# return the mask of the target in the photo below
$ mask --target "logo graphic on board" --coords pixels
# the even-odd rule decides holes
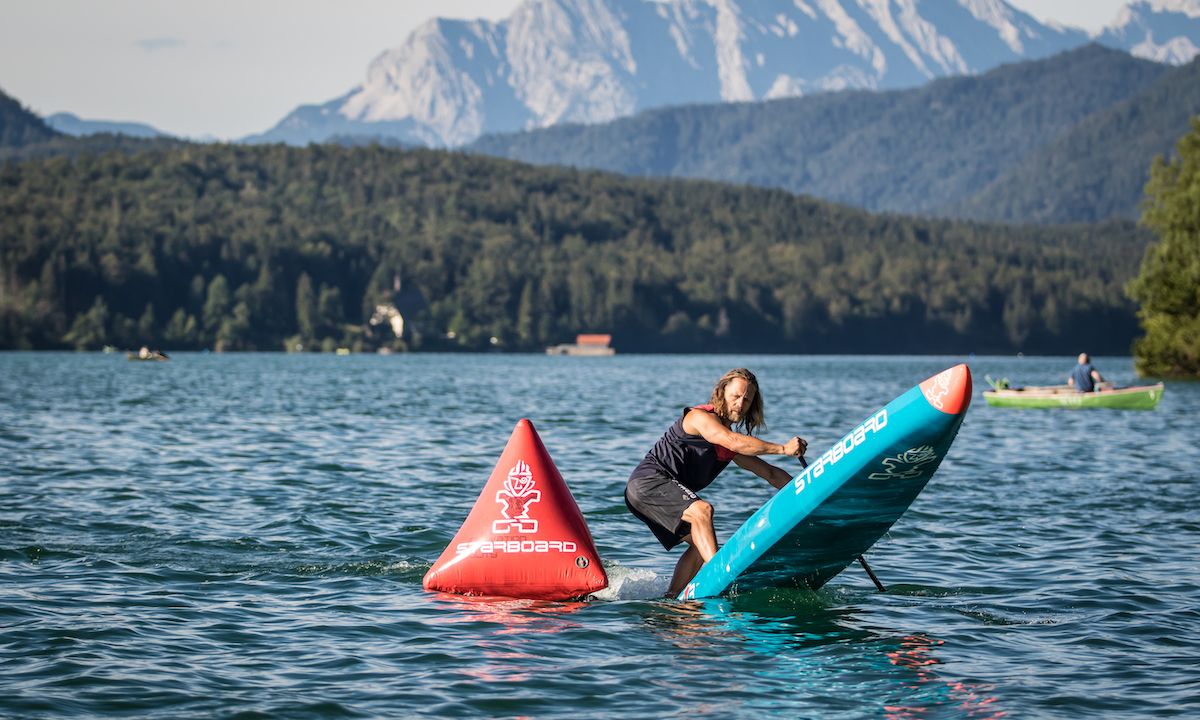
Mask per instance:
[[[924,395],[931,405],[940,410],[945,410],[945,405],[943,399],[950,393],[950,387],[954,369],[952,368],[938,374],[932,379],[933,381],[929,387],[923,389]]]
[[[538,529],[538,520],[529,518],[528,511],[529,506],[541,500],[541,491],[533,489],[535,484],[530,467],[524,461],[518,460],[517,464],[509,471],[502,490],[496,492],[496,502],[500,504],[503,518],[493,521],[492,530],[493,534],[506,534],[515,529],[518,533],[536,533]]]
[[[918,477],[924,472],[924,466],[938,459],[937,455],[933,447],[927,445],[910,449],[892,458],[885,458],[882,462],[884,466],[884,471],[870,474],[868,479],[877,480],[910,479]]]

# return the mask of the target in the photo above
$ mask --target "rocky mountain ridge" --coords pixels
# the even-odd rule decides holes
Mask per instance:
[[[382,135],[432,146],[461,146],[484,134],[546,127],[565,122],[602,123],[658,106],[774,99],[842,89],[886,89],[918,86],[938,77],[981,73],[1006,62],[1046,57],[1093,41],[1148,59],[1182,65],[1200,52],[1200,0],[1135,0],[1094,39],[1081,29],[1044,24],[1000,0],[872,0],[528,0],[501,22],[432,19],[417,29],[402,44],[381,54],[369,67],[365,82],[325,104],[300,106],[268,132],[243,139],[248,142],[318,143],[333,135]]]

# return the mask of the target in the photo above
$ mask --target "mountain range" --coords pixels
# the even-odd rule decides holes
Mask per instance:
[[[598,124],[660,106],[778,99],[846,89],[881,90],[919,86],[941,77],[979,74],[1004,63],[1048,57],[1093,41],[1157,62],[1180,65],[1200,53],[1200,0],[1136,0],[1120,11],[1114,22],[1094,37],[1079,29],[1042,23],[1000,0],[542,0],[527,0],[502,22],[432,19],[371,63],[364,82],[325,104],[299,106],[272,129],[243,141],[303,144],[339,135],[379,135],[436,147],[465,145],[483,134],[543,128],[566,122]]]
[[[919,88],[887,91],[846,91],[752,103],[725,103],[658,108],[600,125],[566,124],[524,132],[483,136],[464,148],[468,151],[534,163],[599,169],[633,175],[686,177],[776,187],[878,211],[1019,223],[1099,222],[1114,217],[1137,218],[1150,162],[1155,155],[1171,155],[1177,139],[1188,131],[1188,119],[1200,114],[1200,59],[1175,68],[1094,44],[1041,60],[1005,65],[981,75],[939,79]],[[141,151],[187,144],[171,137],[141,138],[106,133],[80,137],[62,135],[0,92],[0,159]],[[328,138],[331,144],[403,147],[409,144],[392,137],[355,135]]]
[[[46,124],[55,130],[64,134],[78,137],[100,133],[118,134],[130,137],[146,138],[167,137],[167,134],[149,125],[141,123],[82,119],[72,113],[62,112],[48,116],[45,120]]]
[[[937,214],[991,221],[1033,223],[1095,222],[1117,217],[1137,219],[1152,159],[1156,156],[1174,157],[1176,144],[1190,129],[1189,120],[1200,114],[1200,57],[1183,66],[1169,70],[1146,89],[1093,114],[1026,157],[969,198],[937,209]]]
[[[1118,216],[1135,219],[1152,156],[1171,153],[1175,141],[1189,130],[1188,119],[1200,112],[1200,59],[1176,68],[1093,44],[1045,59],[1004,65],[982,75],[939,79],[919,88],[879,92],[848,91],[757,103],[697,105],[656,109],[604,124],[568,124],[517,133],[484,136],[466,147],[470,151],[540,164],[555,164],[641,175],[702,178],[786,189],[877,211],[963,217],[1011,222],[1090,222]]]
[[[1128,53],[1094,43],[1036,60],[1004,63],[985,72],[941,77],[917,87],[891,90],[843,89],[754,102],[682,103],[604,122],[566,122],[515,132],[486,134],[462,146],[469,151],[537,163],[602,169],[628,174],[701,178],[781,188],[877,211],[1024,223],[1096,222],[1113,217],[1136,218],[1151,157],[1172,152],[1174,142],[1188,130],[1188,118],[1200,113],[1200,68],[1195,61],[1171,67],[1195,49],[1186,32],[1200,15],[1200,0],[1157,0],[1131,4],[1102,35],[1130,46]],[[43,121],[0,92],[0,159],[173,147],[184,141],[165,137],[137,138],[155,129],[131,124],[98,124],[62,114]],[[412,118],[399,123],[417,133],[398,133],[390,121],[331,124],[339,131],[320,140],[345,145],[411,146],[425,143]],[[634,0],[529,0],[505,23],[536,9],[546,18],[567,6],[597,12],[607,7],[652,9],[656,18],[685,5]],[[969,17],[1028,19],[997,0],[926,0],[906,7],[932,18],[932,9],[957,7]],[[716,0],[689,8],[737,10],[743,20],[779,6],[776,0],[719,5]],[[1046,38],[1071,39],[1075,30],[1026,25],[1023,36],[1040,31],[1037,53],[1051,46]],[[834,0],[808,5],[798,0],[795,9],[820,7],[825,17],[837,14]],[[893,81],[902,68],[886,62],[877,84]],[[597,37],[617,27],[591,21],[587,31]],[[71,133],[110,131],[77,139],[55,131],[55,123]],[[981,40],[970,44],[973,62],[985,56]],[[654,98],[670,101],[667,83]],[[426,26],[433,29],[456,21],[437,21]],[[779,41],[789,34],[768,31]],[[1033,54],[1031,41],[1020,46]]]
[[[0,163],[61,156],[75,158],[84,153],[95,155],[116,151],[128,154],[158,149],[175,148],[189,145],[188,141],[161,134],[150,137],[141,137],[121,133],[118,128],[110,128],[80,136],[61,132],[0,89]],[[99,126],[109,125],[101,122]]]

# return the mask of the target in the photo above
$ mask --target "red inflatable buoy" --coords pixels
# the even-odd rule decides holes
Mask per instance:
[[[422,580],[427,590],[473,595],[486,595],[553,600],[576,598],[607,587],[608,580],[583,515],[531,423],[523,418],[517,425],[485,487],[458,533]]]

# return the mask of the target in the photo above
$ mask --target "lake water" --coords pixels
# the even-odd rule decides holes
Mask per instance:
[[[1196,717],[1200,710],[1200,383],[1171,383],[1155,411],[999,409],[983,402],[984,374],[1022,384],[1061,383],[1074,358],[627,356],[588,358],[502,355],[335,356],[176,354],[169,363],[130,362],[115,354],[0,353],[0,716],[7,718],[577,718],[582,717],[987,718]],[[769,439],[805,436],[815,456],[875,410],[926,377],[965,360],[976,378],[973,404],[950,454],[912,507],[866,557],[889,591],[880,594],[856,564],[818,592],[774,591],[689,603],[660,599],[675,560],[622,505],[626,476],[685,404],[701,403],[724,370],[744,364],[757,372],[766,402]],[[586,517],[613,584],[594,601],[573,603],[465,598],[424,592],[420,579],[456,533],[520,418],[531,419]],[[733,466],[704,494],[716,507],[719,539],[727,538],[773,491]],[[1135,383],[1129,358],[1098,358],[1094,364],[1110,380]]]

